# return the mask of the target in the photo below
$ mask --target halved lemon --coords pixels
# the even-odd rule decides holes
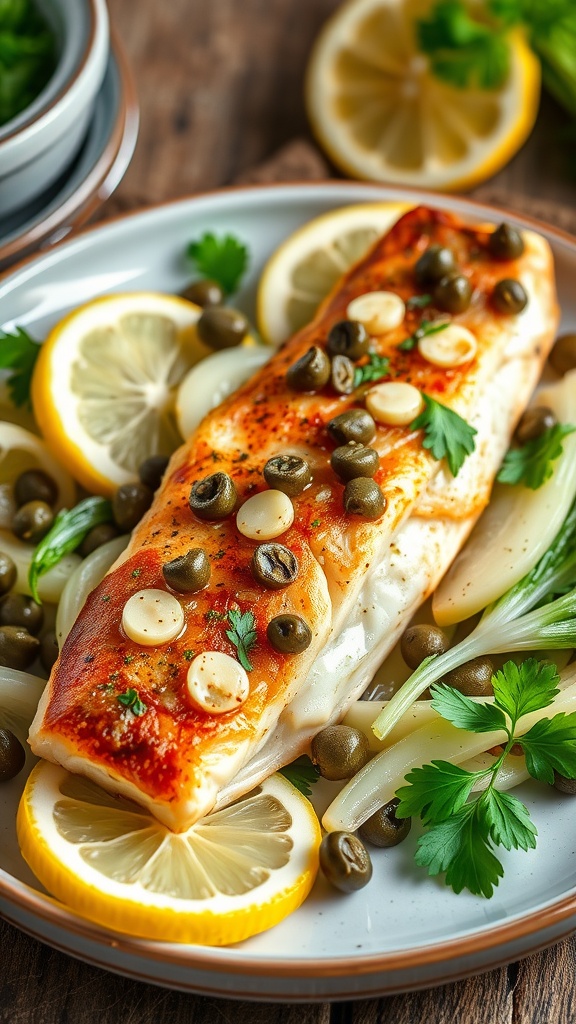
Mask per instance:
[[[174,834],[135,803],[108,795],[95,784],[48,762],[40,762],[29,777],[18,811],[17,830],[23,856],[46,889],[79,914],[108,928],[151,939],[217,945],[232,944],[274,926],[301,904],[310,891],[317,871],[320,827],[311,803],[280,775],[273,775],[251,794],[195,823],[186,833]]]
[[[314,46],[307,70],[306,96],[308,112],[315,134],[336,164],[352,176],[440,190],[459,190],[471,188],[499,170],[523,144],[533,125],[537,113],[540,84],[540,66],[520,30],[509,33],[510,71],[505,84],[499,89],[457,88],[432,74],[428,58],[418,50],[417,21],[431,10],[434,0],[349,0],[327,21]]]
[[[93,493],[109,494],[119,485],[134,479],[141,462],[151,454],[171,454],[181,442],[176,422],[174,406],[177,387],[191,366],[211,351],[198,339],[195,325],[202,311],[199,307],[179,297],[160,293],[139,292],[104,296],[87,303],[69,314],[52,330],[41,349],[33,374],[32,399],[36,420],[50,448],[72,475]]]
[[[409,207],[408,203],[394,202],[357,204],[337,209],[314,219],[292,234],[275,252],[267,263],[261,277],[257,297],[257,320],[260,333],[268,344],[278,345],[306,324],[311,321],[321,301],[326,297],[343,273],[365,255],[380,235],[384,234]]]

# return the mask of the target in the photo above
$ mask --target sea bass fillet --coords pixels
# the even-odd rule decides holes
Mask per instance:
[[[421,206],[405,215],[343,279],[325,300],[314,321],[285,344],[260,372],[203,421],[194,435],[173,456],[150,511],[134,531],[128,549],[88,599],[60,653],[29,735],[33,752],[88,776],[107,789],[134,798],[177,832],[185,829],[215,806],[235,798],[303,751],[318,728],[341,717],[349,703],[358,697],[416,609],[445,572],[489,498],[492,482],[518,419],[533,390],[554,337],[558,318],[551,251],[541,236],[524,232],[525,251],[517,260],[494,261],[488,247],[491,228],[468,226],[449,214]],[[474,289],[470,308],[450,319],[471,331],[478,345],[474,356],[461,365],[442,368],[424,359],[417,347],[398,347],[431,313],[409,304],[402,324],[371,339],[372,350],[389,359],[388,379],[407,382],[460,415],[476,429],[475,445],[456,477],[423,446],[423,430],[379,425],[370,446],[380,455],[375,478],[385,498],[385,509],[375,520],[344,512],[344,485],[330,465],[335,444],[326,427],[335,416],[352,408],[363,408],[370,383],[360,383],[350,395],[337,394],[330,382],[312,394],[296,390],[286,373],[313,345],[325,350],[329,330],[345,317],[351,300],[377,290],[393,291],[407,303],[418,292],[413,266],[429,245],[449,246]],[[235,513],[248,498],[267,489],[262,470],[272,456],[299,455],[310,467],[312,482],[293,498],[294,523],[275,539],[297,559],[297,576],[286,586],[272,590],[255,577],[250,565],[259,542],[239,532]],[[196,594],[174,593],[184,614],[182,631],[174,640],[158,645],[134,641],[122,628],[123,609],[133,595],[153,589],[168,591],[162,566],[193,548],[202,548],[210,565],[209,583]],[[247,674],[249,688],[233,710],[217,713],[199,708],[188,682],[196,659],[210,651],[240,657],[231,629],[230,610],[246,615],[253,624]],[[189,502],[192,485],[218,472],[230,476],[238,494],[235,510],[219,521],[207,521],[194,515]],[[270,620],[285,614],[299,616],[309,627],[310,645],[299,654],[280,653],[267,637]],[[530,301],[520,316],[497,313],[492,297],[495,283],[506,277],[521,280]]]

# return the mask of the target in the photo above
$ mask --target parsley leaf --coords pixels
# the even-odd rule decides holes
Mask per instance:
[[[464,805],[476,780],[476,775],[449,762],[435,759],[431,764],[412,769],[406,777],[407,786],[398,789],[396,796],[400,801],[395,813],[398,818],[421,816],[423,823],[428,824],[436,820],[442,820]]]
[[[14,335],[0,330],[0,368],[7,369],[11,371],[7,384],[11,399],[14,405],[31,407],[30,396],[30,389],[33,370],[40,351],[40,344],[30,337],[26,330],[17,326]]]
[[[526,733],[517,739],[522,746],[526,759],[526,767],[533,777],[543,782],[554,783],[554,770],[569,778],[576,778],[576,712],[568,714],[562,713],[556,715],[551,719],[541,719]]]
[[[551,477],[553,470],[552,464],[563,452],[562,442],[564,437],[576,430],[574,426],[562,424],[556,424],[546,429],[539,437],[534,438],[518,448],[512,448],[507,452],[496,480],[502,483],[513,484],[523,483],[528,488],[536,490]]]
[[[309,797],[312,793],[311,786],[317,782],[319,777],[319,772],[307,755],[303,755],[290,764],[280,769],[280,773],[305,796]]]
[[[462,807],[448,818],[434,825],[419,839],[415,859],[417,864],[427,867],[430,875],[435,875],[446,872],[446,882],[458,894],[465,888],[474,894],[490,898],[503,875],[503,867],[490,849],[488,827],[480,811],[480,804],[476,802]]]
[[[218,282],[228,296],[237,290],[240,281],[247,268],[249,260],[248,249],[234,236],[229,234],[219,237],[210,232],[206,232],[200,239],[192,241],[188,247],[187,253],[198,271],[206,277]]]
[[[410,429],[423,429],[425,433],[423,446],[431,451],[432,456],[438,460],[446,458],[451,473],[455,478],[464,462],[466,457],[474,451],[475,447],[474,437],[477,431],[455,412],[423,393],[425,408],[410,425]]]
[[[456,727],[477,733],[494,731],[506,729],[506,721],[503,711],[495,704],[476,702],[453,687],[445,684],[436,684],[431,687],[432,700],[431,707]]]
[[[117,699],[121,704],[132,712],[136,717],[143,715],[147,710],[147,706],[140,700],[138,692],[134,689],[130,688],[123,693],[118,695]]]
[[[389,375],[389,359],[386,357],[382,357],[372,350],[368,355],[369,360],[367,364],[356,368],[354,374],[354,387],[356,388],[362,384],[377,381]]]
[[[432,10],[429,17],[417,21],[417,33],[420,50],[429,56],[433,73],[439,78],[458,88],[473,87],[484,89],[496,89],[501,87],[508,77],[510,62],[510,48],[503,31],[472,18],[465,4],[460,0],[440,0]]]
[[[506,850],[517,849],[526,850],[536,848],[536,840],[537,830],[530,818],[527,808],[514,796],[506,792],[502,792],[492,787],[487,790],[479,800],[481,812],[488,827],[490,837],[495,844],[503,846]]]
[[[228,620],[232,628],[226,631],[227,636],[236,648],[239,662],[247,672],[252,671],[253,667],[248,658],[249,653],[256,643],[257,637],[255,626],[255,617],[251,611],[242,612],[232,609],[228,613]]]
[[[435,334],[443,330],[449,325],[449,321],[445,320],[441,320],[430,321],[424,318],[418,327],[413,333],[397,346],[402,351],[412,351],[416,346],[420,339],[426,336]]]
[[[510,717],[513,731],[517,722],[522,716],[549,706],[559,691],[557,687],[558,677],[555,665],[538,662],[535,658],[527,658],[519,665],[510,660],[492,676],[495,703]]]

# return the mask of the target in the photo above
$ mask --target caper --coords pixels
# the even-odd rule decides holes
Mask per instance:
[[[451,686],[466,696],[488,696],[493,694],[492,678],[494,673],[494,668],[490,659],[486,657],[478,657],[455,669],[445,675],[442,681],[447,685]]]
[[[211,279],[200,279],[189,284],[181,293],[182,297],[199,306],[205,308],[222,305],[225,299],[225,295],[223,290],[219,283]]]
[[[13,669],[24,670],[30,667],[38,654],[40,643],[38,639],[30,634],[26,628],[14,626],[1,626],[0,631],[0,665]]]
[[[267,588],[275,590],[290,585],[297,578],[299,567],[296,557],[290,549],[279,543],[271,542],[259,545],[255,550],[251,562],[251,570],[255,579]]]
[[[322,840],[319,851],[320,867],[328,881],[336,888],[347,893],[356,891],[364,887],[370,880],[372,876],[372,863],[368,852],[360,839],[352,833],[340,831],[326,834]]]
[[[17,577],[17,568],[14,562],[10,556],[4,552],[0,552],[0,595],[6,594],[15,584]]]
[[[488,245],[490,253],[494,258],[502,260],[511,260],[520,257],[523,253],[525,248],[522,236],[518,230],[506,223],[502,223],[493,231],[489,238]]]
[[[80,545],[77,550],[80,555],[85,558],[98,548],[119,536],[119,530],[113,523],[102,523],[92,528],[88,533]]]
[[[515,434],[516,439],[521,446],[530,441],[542,436],[544,433],[555,425],[557,421],[554,412],[549,407],[543,406],[535,406],[526,410],[519,421]]]
[[[312,760],[319,770],[322,777],[330,781],[337,781],[350,778],[358,772],[366,764],[370,757],[368,742],[365,735],[357,729],[344,725],[337,725],[327,727],[317,734],[312,741],[311,748],[311,756]]]
[[[333,356],[331,370],[331,383],[334,390],[339,394],[349,395],[353,392],[355,384],[355,368],[352,360],[345,355],[338,355]]]
[[[344,491],[344,508],[347,514],[360,516],[367,519],[372,520],[379,518],[383,513],[386,507],[386,499],[380,487],[372,480],[361,476],[348,482]]]
[[[467,277],[461,274],[455,274],[444,277],[436,286],[433,295],[434,303],[439,309],[452,314],[456,314],[466,311],[470,305],[472,294],[472,287]]]
[[[169,462],[169,457],[161,454],[156,454],[149,457],[142,462],[138,469],[138,475],[141,483],[148,487],[155,492],[159,487]]]
[[[330,360],[324,351],[317,346],[313,346],[288,369],[286,376],[287,381],[290,387],[297,391],[313,393],[322,389],[327,383],[330,378],[331,370]]]
[[[514,279],[503,279],[495,284],[492,294],[492,301],[495,307],[500,313],[508,315],[516,315],[523,311],[528,302],[528,297],[524,288],[520,282]]]
[[[114,519],[118,527],[124,531],[132,531],[150,507],[153,497],[152,491],[141,482],[122,484],[116,491],[112,500],[112,506]]]
[[[359,828],[359,834],[363,840],[381,848],[389,848],[397,845],[405,839],[411,830],[411,818],[400,819],[396,817],[396,810],[399,804],[399,800],[394,798],[369,817]]]
[[[59,649],[56,634],[53,630],[49,630],[41,637],[40,644],[40,660],[42,665],[47,672],[51,671],[59,655]]]
[[[302,653],[310,646],[312,635],[309,625],[300,617],[292,614],[281,614],[271,620],[267,628],[267,638],[273,648],[280,653],[284,654],[297,655]]]
[[[222,520],[232,513],[237,501],[237,490],[232,480],[226,473],[218,472],[195,482],[192,487],[189,499],[190,508],[199,519],[206,520]]]
[[[576,795],[576,779],[566,777],[554,770],[554,788],[566,795]]]
[[[413,669],[418,668],[424,659],[428,657],[445,653],[449,647],[449,642],[444,632],[436,626],[421,624],[409,625],[402,635],[400,643],[401,654],[407,665]]]
[[[353,408],[338,415],[328,422],[327,427],[329,435],[336,443],[343,445],[351,441],[367,444],[373,439],[376,433],[376,424],[372,416],[365,409]]]
[[[211,573],[210,562],[205,550],[201,548],[192,548],[185,554],[177,557],[163,565],[162,570],[165,581],[173,589],[182,593],[195,593],[201,590],[208,584]]]
[[[44,612],[42,606],[36,603],[30,596],[14,593],[9,593],[0,600],[0,626],[14,626],[26,628],[30,633],[35,635],[41,630],[44,620]]]
[[[299,495],[311,481],[312,477],[309,465],[305,460],[297,456],[288,454],[272,457],[264,466],[263,475],[269,487],[279,490],[291,497]]]
[[[16,503],[20,506],[32,501],[41,501],[51,506],[55,503],[58,493],[58,488],[52,477],[42,470],[36,469],[30,469],[19,475],[14,484],[14,492]]]
[[[23,769],[25,762],[25,752],[24,748],[14,733],[6,729],[0,728],[0,782],[7,782],[14,778]]]
[[[12,521],[12,528],[17,537],[32,544],[37,544],[47,534],[54,522],[54,514],[49,505],[44,501],[32,500],[21,506],[16,513]]]
[[[344,483],[361,477],[366,478],[372,478],[379,467],[379,455],[375,449],[352,442],[335,449],[331,457],[331,465],[333,470]]]
[[[572,334],[568,333],[559,337],[551,351],[549,357],[549,362],[555,372],[562,376],[576,367],[576,334]]]
[[[343,355],[353,360],[359,359],[368,352],[370,341],[368,333],[364,325],[358,321],[352,320],[343,320],[336,323],[330,330],[327,341],[327,351],[332,355]]]
[[[426,286],[437,283],[443,278],[457,271],[457,266],[454,254],[451,249],[435,244],[430,246],[419,258],[415,265],[415,275],[417,283],[421,286]]]
[[[237,310],[222,306],[211,306],[203,311],[197,323],[196,328],[200,340],[214,350],[219,350],[231,348],[240,344],[249,331],[249,324],[244,314]]]

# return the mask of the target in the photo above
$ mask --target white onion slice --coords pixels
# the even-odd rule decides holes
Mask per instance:
[[[22,541],[9,531],[0,529],[0,550],[9,555],[15,563],[17,570],[17,578],[14,588],[16,592],[30,595],[31,591],[28,581],[30,566],[34,550],[33,546]],[[57,603],[69,578],[81,561],[77,554],[71,553],[66,555],[55,565],[45,573],[40,576],[38,582],[38,590],[41,601],[51,603]]]
[[[69,577],[63,590],[57,612],[55,629],[59,647],[61,648],[89,594],[101,581],[119,556],[125,549],[130,539],[128,534],[114,539],[99,547],[84,559],[75,569]]]
[[[76,503],[76,486],[70,474],[58,463],[45,444],[39,437],[22,427],[12,423],[0,421],[0,482],[11,484],[21,472],[29,468],[39,468],[45,471],[54,481],[58,489],[58,496],[55,505],[56,509],[73,507]],[[10,524],[2,520],[0,525],[5,527]]]
[[[254,346],[240,346],[216,352],[197,363],[189,372],[180,385],[176,399],[176,414],[178,426],[183,438],[187,439],[196,429],[205,416],[238,388],[274,355],[275,350],[267,346],[256,345]]]

